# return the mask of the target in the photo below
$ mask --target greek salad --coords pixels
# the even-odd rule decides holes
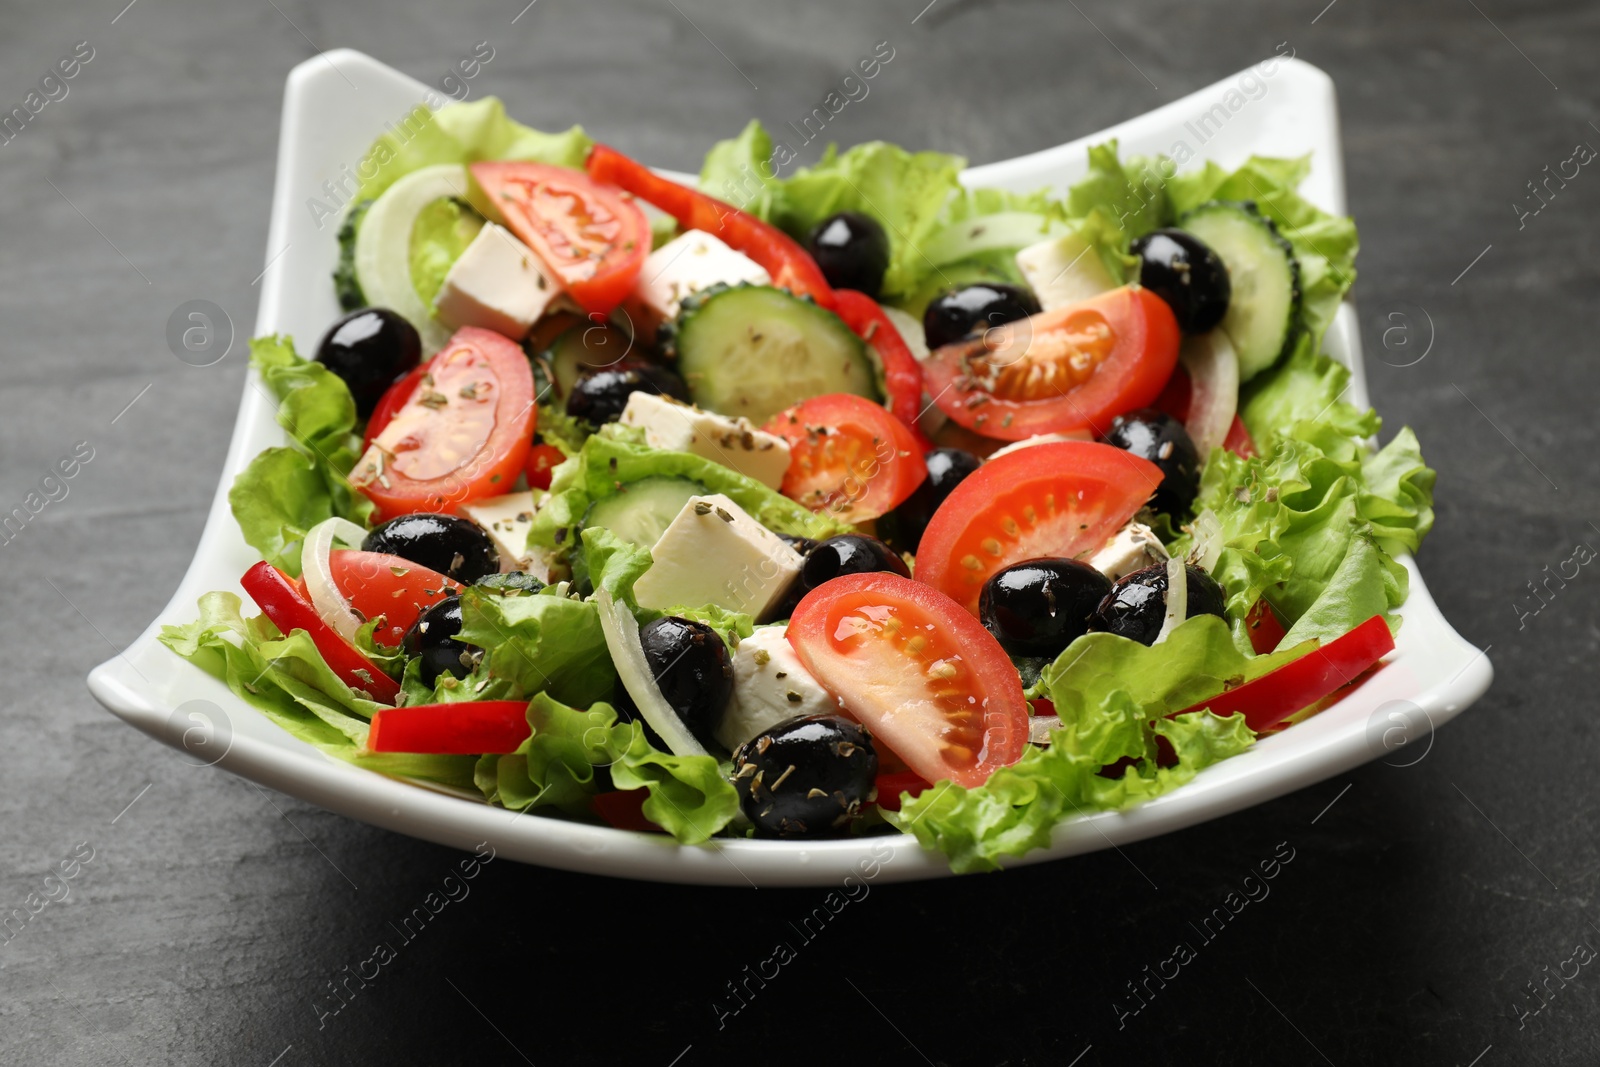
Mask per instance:
[[[693,189],[573,130],[551,135],[517,124],[490,98],[439,110],[424,136],[375,142],[343,220],[333,286],[346,312],[307,353],[281,335],[251,342],[252,376],[275,399],[287,442],[257,455],[229,492],[243,538],[262,555],[233,591],[206,594],[194,623],[164,628],[161,640],[298,738],[369,770],[479,794],[492,805],[703,842],[718,835],[797,839],[908,831],[967,871],[1043,846],[1063,819],[1144,801],[1318,711],[1392,651],[1408,574],[1398,562],[1430,529],[1433,478],[1409,429],[1374,448],[1379,418],[1342,400],[1349,372],[1320,351],[1323,334],[1354,278],[1355,228],[1295,192],[1312,160],[1253,158],[1235,170],[1091,148],[1087,176],[1069,188],[1023,193],[963,186],[963,159],[876,142],[837,151],[784,179],[771,171],[772,141],[758,123],[713,148]]]

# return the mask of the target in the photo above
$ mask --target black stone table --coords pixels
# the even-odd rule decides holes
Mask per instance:
[[[81,441],[93,452],[57,499],[0,550],[0,912],[55,897],[0,946],[0,1062],[21,1064],[640,1063],[1131,1064],[1595,1063],[1600,1056],[1600,860],[1595,728],[1600,576],[1589,566],[1536,601],[1528,588],[1600,538],[1596,484],[1600,173],[1590,166],[1538,201],[1528,186],[1600,136],[1600,14],[1578,0],[1325,0],[787,3],[472,0],[352,5],[273,0],[10,3],[0,6],[0,113],[8,112],[77,49],[75,75],[0,151],[0,511],[20,502]],[[217,302],[244,334],[255,316],[285,72],[319,48],[352,45],[431,83],[481,39],[496,50],[474,85],[540,128],[574,122],[651,162],[694,170],[705,148],[755,115],[775,126],[807,113],[878,40],[891,42],[896,58],[827,131],[845,143],[879,137],[990,161],[1071,140],[1204,86],[1289,44],[1338,83],[1352,208],[1364,238],[1357,292],[1373,394],[1390,427],[1414,425],[1439,476],[1437,526],[1420,560],[1444,613],[1496,663],[1496,686],[1412,767],[1373,765],[1250,811],[1135,846],[999,876],[871,888],[733,1012],[728,994],[819,901],[819,891],[664,888],[489,862],[458,899],[404,940],[391,931],[464,857],[190,765],[99,709],[83,675],[143,629],[182,576],[210,503],[241,388],[241,358],[198,369],[174,358],[164,337],[169,314],[187,299]],[[1290,855],[1264,897],[1203,939],[1193,930],[1260,862]],[[396,956],[347,1001],[331,995],[386,940]],[[1166,963],[1181,940],[1193,958]]]

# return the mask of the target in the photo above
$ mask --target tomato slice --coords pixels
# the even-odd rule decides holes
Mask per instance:
[[[304,596],[289,578],[265,560],[250,568],[240,579],[241,586],[279,631],[286,635],[297,629],[306,631],[329,667],[348,686],[369,695],[376,702],[393,703],[400,692],[398,684],[323,621],[308,597]]]
[[[1236,414],[1222,445],[1225,450],[1232,452],[1241,457],[1247,459],[1257,455],[1253,440],[1247,428],[1239,416]]]
[[[821,307],[832,308],[835,295],[816,263],[801,245],[781,230],[720,200],[655,174],[647,167],[609,147],[596,144],[585,163],[589,174],[601,181],[613,183],[674,217],[684,229],[699,229],[716,235],[732,248],[743,253],[767,270],[775,285],[801,296],[811,296]]]
[[[461,584],[444,575],[395,555],[362,551],[336,549],[329,553],[329,569],[335,586],[354,610],[365,620],[383,616],[384,622],[374,630],[373,638],[378,644],[398,648],[404,635],[426,608],[460,590]]]
[[[547,443],[540,442],[533,445],[529,451],[525,472],[530,488],[538,490],[549,490],[553,469],[566,460],[566,454],[557,447]]]
[[[975,614],[982,585],[997,570],[1023,560],[1049,556],[1074,557],[1097,548],[1132,517],[1161,483],[1161,471],[1153,464],[1110,445],[1082,440],[1034,445],[987,462],[957,486],[932,517],[920,543],[913,577],[940,590]]]
[[[950,419],[983,435],[1004,440],[1019,440],[1039,434],[1089,428],[1102,436],[1114,415],[1147,405],[1158,396],[1177,362],[1180,336],[1171,308],[1145,288],[1127,286],[1069,305],[989,329],[982,336],[948,344],[933,352],[923,366],[927,392]]]
[[[427,363],[423,363],[394,382],[385,392],[374,409],[364,430],[363,451],[370,446],[374,437],[384,429],[415,391],[424,376],[429,373]]]
[[[652,247],[650,226],[642,210],[616,186],[597,181],[579,170],[531,162],[481,162],[470,165],[474,180],[514,234],[531,248],[560,279],[570,294],[586,312],[607,315],[629,294]]]
[[[995,769],[1019,760],[1028,745],[1028,706],[1017,671],[995,638],[951,599],[923,584],[885,572],[839,577],[809,592],[794,610],[786,635],[805,667],[873,736],[927,782],[950,779],[967,788],[983,783]]]
[[[404,399],[391,407],[387,393],[373,419],[382,413],[388,419],[375,433],[349,480],[377,504],[382,519],[415,512],[449,512],[464,503],[510,491],[525,466],[536,419],[531,367],[519,346],[492,331],[467,326],[458,331],[438,354],[392,389],[410,388]]]
[[[763,429],[787,440],[792,454],[781,487],[782,493],[816,512],[825,511],[842,522],[857,523],[881,516],[909,497],[928,475],[922,450],[909,428],[884,408],[868,400],[849,394],[828,394],[810,398],[775,415]]]
[[[910,429],[924,454],[931,446],[917,424],[922,411],[922,369],[897,329],[875,300],[861,293],[850,290],[835,290],[834,310],[849,327],[870,346],[878,358],[884,372],[889,410]]]
[[[408,706],[381,710],[372,717],[367,743],[368,749],[374,752],[468,755],[513,753],[532,733],[527,718],[528,702],[523,700],[494,700]]]
[[[892,811],[901,811],[902,794],[908,793],[914,798],[932,786],[919,775],[910,771],[880,773],[874,781],[877,792],[876,803],[878,807]]]

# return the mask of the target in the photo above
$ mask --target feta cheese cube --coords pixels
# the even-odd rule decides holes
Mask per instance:
[[[488,532],[499,554],[502,572],[517,570],[530,574],[547,583],[551,577],[548,561],[542,550],[528,544],[528,533],[534,516],[547,494],[541,491],[528,490],[481,500],[461,506],[461,512]]]
[[[487,221],[477,236],[449,269],[434,303],[438,317],[450,327],[475,326],[493,330],[515,340],[523,339],[560,290],[554,279],[548,274],[538,256],[503,227]]]
[[[734,250],[717,237],[705,231],[689,230],[649,254],[633,291],[623,305],[637,335],[653,339],[661,324],[675,318],[685,297],[719,283],[769,285],[772,281],[767,271],[748,257]]]
[[[646,442],[650,447],[689,453],[722,465],[776,490],[780,487],[790,459],[790,448],[784,439],[761,430],[744,417],[732,418],[704,411],[666,396],[636,390],[631,396],[619,420],[624,425],[644,428]]]
[[[837,703],[804,667],[786,638],[786,625],[758,627],[751,636],[741,641],[732,656],[736,693],[715,733],[716,739],[731,751],[754,736],[792,717],[837,712]]]
[[[1087,563],[1114,581],[1126,575],[1149,566],[1167,562],[1169,555],[1161,541],[1148,526],[1137,522],[1129,522],[1108,540],[1106,544],[1085,559]]]
[[[760,620],[776,605],[799,574],[803,559],[792,547],[757,522],[724,494],[691,497],[651,549],[654,564],[636,582],[633,593],[641,606],[657,610],[713,604],[729,610],[747,613]]]
[[[1060,237],[1047,239],[1024,248],[1016,253],[1015,261],[1024,278],[1037,297],[1044,312],[1072,304],[1118,287],[1119,283],[1111,275],[1092,246],[1076,232],[1070,232]]]

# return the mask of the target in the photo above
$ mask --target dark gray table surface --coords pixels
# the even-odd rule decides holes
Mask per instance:
[[[0,1062],[23,1064],[595,1063],[840,1062],[971,1064],[1211,1063],[1595,1063],[1600,1056],[1600,976],[1584,965],[1600,942],[1594,716],[1600,615],[1588,566],[1533,613],[1529,589],[1584,543],[1597,546],[1595,304],[1600,274],[1600,174],[1588,167],[1520,222],[1529,182],[1599,137],[1600,6],[1568,0],[1127,2],[890,2],[867,4],[602,3],[524,2],[364,5],[111,1],[0,6],[0,112],[15,108],[54,63],[86,39],[95,57],[0,154],[0,511],[10,510],[80,440],[95,450],[68,492],[0,550],[4,683],[0,690],[0,914],[66,891],[0,946]],[[85,691],[84,673],[136,635],[172,593],[198,539],[236,411],[243,360],[191,368],[167,350],[165,322],[183,300],[214,300],[247,332],[257,303],[284,74],[318,48],[352,45],[429,82],[485,38],[497,52],[474,86],[546,129],[574,122],[649,161],[693,170],[708,144],[756,115],[776,125],[807,111],[874,41],[892,41],[896,60],[828,132],[847,142],[879,137],[993,161],[1081,136],[1211,83],[1288,43],[1338,82],[1352,209],[1364,238],[1357,293],[1374,397],[1390,427],[1415,426],[1439,475],[1437,526],[1420,559],[1442,611],[1495,662],[1496,686],[1407,769],[1376,764],[1238,815],[1138,845],[998,876],[875,888],[720,1026],[715,1005],[820,898],[820,891],[734,891],[631,884],[495,862],[336,1015],[329,995],[461,857],[202,769],[115,721]],[[1280,847],[1295,859],[1214,941],[1195,937],[1195,924]],[[1182,940],[1198,953],[1135,1014],[1127,991]],[[45,881],[60,862],[91,853],[70,882]]]

